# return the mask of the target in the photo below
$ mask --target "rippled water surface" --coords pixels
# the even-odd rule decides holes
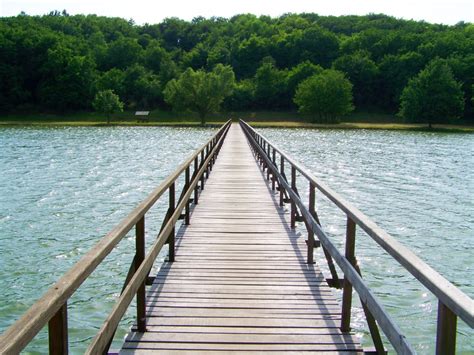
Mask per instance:
[[[105,128],[0,128],[0,333],[16,319],[62,274],[155,188],[160,182],[212,135],[213,130],[182,128]],[[70,346],[73,353],[83,353],[88,342],[102,323],[117,297],[132,259],[135,245],[134,236],[128,235],[118,248],[69,301]],[[155,236],[161,223],[164,206],[159,204],[147,216],[147,232]],[[43,331],[28,349],[29,353],[45,353],[47,348],[47,334]],[[117,339],[122,338],[133,319],[131,310],[118,331]],[[147,235],[148,242],[152,241],[152,235]]]
[[[66,270],[97,241],[124,217],[188,156],[212,134],[212,130],[175,128],[0,128],[0,332],[12,323]],[[379,131],[307,130],[264,129],[260,131],[319,177],[470,296],[474,298],[474,194],[474,135]],[[361,232],[357,233],[357,253],[364,277],[420,354],[433,353],[437,305],[432,296]],[[70,300],[69,318],[72,353],[82,353],[112,307],[129,266],[134,248],[134,238],[130,234]],[[337,244],[342,246],[345,217],[318,194],[317,203],[322,224]],[[474,333],[459,320],[458,349],[462,354],[474,351]],[[158,204],[147,217],[147,240],[151,241],[159,228],[165,205]],[[365,344],[369,343],[360,307],[356,304],[353,325]],[[28,349],[29,353],[44,353],[47,348],[47,334],[42,332]],[[117,334],[116,349],[133,320],[133,308],[125,318]],[[298,189],[305,196],[306,185],[300,184]]]
[[[474,295],[474,135],[413,132],[344,130],[260,129],[261,133],[305,166],[316,176],[343,196],[472,298]],[[402,269],[389,257],[366,235],[358,231],[357,242],[357,254],[363,275],[419,353],[434,354],[437,303],[429,291],[419,285],[413,277]],[[316,199],[321,222],[337,244],[341,247],[345,231],[345,216],[319,194]],[[461,353],[474,353],[474,331],[459,320],[457,351]],[[353,325],[362,333],[364,343],[368,344],[362,313],[359,306]],[[300,177],[299,191],[305,195],[307,188]]]

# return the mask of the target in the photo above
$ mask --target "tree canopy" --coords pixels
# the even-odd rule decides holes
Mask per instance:
[[[339,117],[352,111],[354,107],[352,103],[352,85],[349,80],[345,78],[344,73],[332,69],[328,69],[306,79],[298,85],[295,95],[294,100],[298,106],[300,112],[312,115],[315,122],[327,122],[331,123],[336,122]]]
[[[177,79],[172,79],[166,86],[164,93],[164,97],[165,101],[178,110],[189,110],[197,113],[201,119],[201,122],[204,126],[206,115],[213,112],[218,111],[220,106],[224,99],[232,93],[234,86],[234,73],[231,67],[218,64],[210,73],[203,70],[195,70],[189,68]]]
[[[474,25],[462,22],[452,26],[398,19],[384,15],[374,14],[363,16],[322,16],[310,13],[285,15],[274,18],[247,14],[237,15],[230,18],[195,18],[191,22],[171,17],[156,24],[136,25],[133,21],[89,15],[69,15],[65,12],[54,11],[44,16],[21,15],[0,18],[0,111],[31,110],[47,111],[90,110],[96,93],[103,90],[113,90],[124,103],[127,109],[169,108],[163,92],[169,82],[178,79],[191,68],[194,72],[211,72],[216,65],[230,66],[235,74],[235,91],[221,103],[223,108],[229,110],[253,109],[293,110],[297,108],[293,100],[296,88],[302,81],[324,69],[335,69],[343,72],[353,85],[354,102],[358,110],[375,109],[393,113],[399,110],[402,90],[432,60],[439,58],[451,69],[454,79],[460,83],[465,102],[464,119],[474,123],[472,96],[474,80]]]
[[[412,122],[425,122],[429,124],[430,128],[433,123],[442,122],[446,119],[456,119],[460,117],[463,111],[464,105],[464,100],[461,88],[461,84],[455,80],[449,67],[443,60],[436,59],[431,62],[415,77],[411,79],[403,91],[401,97],[401,106],[400,113],[403,117]]]
[[[123,112],[123,104],[120,100],[118,96],[111,90],[105,90],[103,91],[99,91],[96,95],[92,103],[93,106],[96,111],[107,115],[107,123],[110,124],[111,115],[116,112]]]

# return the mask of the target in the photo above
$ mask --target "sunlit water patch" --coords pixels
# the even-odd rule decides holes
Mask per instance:
[[[261,129],[260,132],[306,167],[316,176],[361,210],[389,233],[409,248],[473,299],[474,291],[474,135],[413,132],[348,130]],[[434,353],[436,326],[437,302],[432,295],[369,238],[358,229],[357,240],[357,254],[363,275],[384,305],[419,353]],[[317,198],[317,206],[322,224],[342,251],[345,231],[345,216],[319,194]],[[459,319],[457,349],[461,353],[474,352],[474,332]],[[362,337],[365,345],[370,345],[362,311],[358,305],[352,325]],[[298,187],[303,196],[307,199],[307,184],[300,178]]]
[[[170,173],[212,135],[213,130],[190,128],[141,128],[106,127],[96,128],[0,128],[0,332],[2,332],[25,312],[41,294],[142,200]],[[83,353],[90,340],[104,320],[118,296],[133,256],[135,243],[132,231],[69,301],[70,348],[72,353]],[[151,243],[156,235],[162,220],[165,206],[159,203],[146,217],[147,243]],[[27,349],[28,353],[45,353],[47,348],[47,333],[43,331]],[[120,346],[122,338],[133,321],[133,306],[118,329],[115,346]]]

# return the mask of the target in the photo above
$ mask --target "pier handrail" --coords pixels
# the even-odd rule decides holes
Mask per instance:
[[[240,124],[247,136],[251,145],[267,170],[267,178],[272,175],[273,185],[277,182],[280,188],[280,204],[291,201],[291,220],[293,229],[298,218],[298,208],[301,214],[300,220],[304,221],[308,229],[309,234],[308,243],[308,262],[312,262],[312,250],[315,244],[313,232],[317,235],[325,253],[330,253],[329,257],[335,260],[344,273],[343,302],[341,328],[345,331],[349,330],[352,286],[356,289],[361,299],[366,315],[374,317],[398,353],[412,353],[413,350],[400,331],[362,280],[355,256],[355,232],[356,226],[360,227],[390,255],[438,298],[438,318],[436,348],[437,354],[454,354],[456,342],[456,317],[460,318],[472,328],[474,328],[474,300],[464,293],[432,268],[406,247],[377,225],[359,210],[322,182],[301,165],[245,122],[241,120]],[[316,188],[320,191],[342,211],[347,215],[346,247],[345,255],[341,254],[321,228],[317,214],[314,208],[314,194]],[[309,181],[309,209],[303,204],[296,187],[296,170]],[[291,166],[291,186],[286,177],[284,171],[285,161]],[[280,157],[280,169],[278,169],[276,156],[277,152]],[[284,200],[284,192],[288,195],[290,199]],[[375,334],[370,329],[373,339]]]
[[[77,262],[26,311],[21,318],[8,328],[0,337],[0,354],[17,354],[26,347],[44,326],[48,323],[50,354],[63,354],[68,352],[67,319],[67,301],[96,268],[134,226],[136,227],[136,253],[125,282],[121,295],[109,316],[88,350],[89,353],[102,353],[108,349],[118,324],[134,296],[137,295],[137,325],[140,331],[144,331],[146,327],[145,285],[148,274],[164,243],[169,243],[169,260],[174,261],[174,227],[178,219],[185,218],[185,224],[189,224],[189,204],[194,191],[194,203],[198,202],[198,188],[204,189],[204,181],[212,167],[231,123],[230,119],[209,139],[172,173],[144,200],[126,217],[97,243]],[[169,207],[161,229],[149,252],[145,258],[145,215],[167,190],[169,194]],[[175,182],[185,172],[185,183],[178,204],[175,206]],[[191,177],[189,172],[194,163],[194,169]],[[185,214],[181,215],[184,208]]]

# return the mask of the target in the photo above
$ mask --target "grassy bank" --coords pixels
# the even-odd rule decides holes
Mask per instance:
[[[335,124],[320,124],[312,123],[306,118],[294,112],[285,112],[265,111],[247,112],[233,112],[210,115],[206,120],[207,126],[215,126],[220,125],[230,118],[234,120],[243,119],[249,122],[256,127],[291,128],[336,129],[369,129],[392,130],[429,131],[460,132],[474,133],[474,126],[453,124],[442,124],[436,125],[430,130],[426,124],[418,124],[400,123],[400,119],[393,115],[381,113],[371,113],[357,112],[343,118],[341,123]],[[20,114],[0,115],[0,126],[34,125],[39,126],[108,126],[104,116],[96,113],[74,113],[65,115],[49,114]],[[110,126],[200,126],[200,119],[194,114],[177,114],[172,112],[155,110],[150,112],[148,122],[138,122],[133,112],[124,112],[113,116]]]

